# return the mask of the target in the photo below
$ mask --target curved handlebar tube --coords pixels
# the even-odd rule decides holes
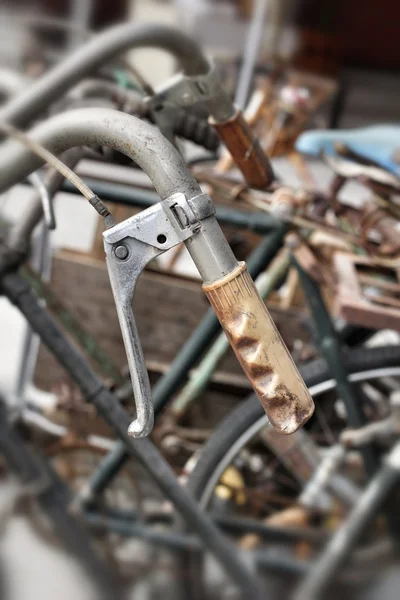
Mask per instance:
[[[92,73],[103,63],[126,50],[141,47],[157,47],[170,52],[179,60],[186,76],[195,78],[191,83],[193,89],[202,89],[204,82],[196,81],[196,77],[212,74],[212,67],[200,48],[192,39],[174,28],[156,25],[139,26],[130,24],[113,27],[98,35],[11,100],[0,111],[0,121],[22,127],[27,125],[52,103],[84,77]],[[257,139],[243,120],[240,111],[236,110],[229,96],[217,82],[205,104],[219,135],[227,147],[249,185],[261,188],[267,187],[274,178],[271,166]]]
[[[30,137],[57,155],[73,147],[89,145],[108,146],[130,157],[147,173],[160,197],[164,199],[177,192],[182,192],[190,199],[202,193],[200,187],[189,171],[181,156],[156,128],[135,117],[112,109],[94,108],[85,108],[66,112],[55,116],[38,125],[29,132]],[[0,192],[23,180],[31,173],[43,165],[43,160],[34,155],[17,141],[10,140],[0,146]]]
[[[92,73],[103,64],[125,51],[140,47],[157,47],[167,51],[174,55],[180,63],[185,73],[190,76],[207,73],[210,67],[208,61],[197,44],[190,38],[176,29],[158,25],[139,25],[126,24],[113,27],[96,36],[43,76],[38,79],[0,109],[0,120],[22,127],[28,124],[53,102],[84,77]]]

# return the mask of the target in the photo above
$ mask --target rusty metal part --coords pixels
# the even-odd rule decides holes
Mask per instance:
[[[329,224],[320,217],[315,215],[305,217],[300,214],[293,214],[294,210],[301,209],[315,201],[315,194],[293,189],[280,187],[275,190],[264,191],[248,188],[232,180],[231,174],[212,172],[202,167],[194,170],[196,178],[199,182],[208,184],[211,188],[213,197],[220,195],[223,199],[231,200],[235,198],[245,201],[249,205],[268,213],[277,214],[280,219],[290,223],[296,228],[316,230],[332,235],[346,242],[360,246],[364,246],[364,239],[359,235],[345,231],[334,225]]]
[[[398,264],[384,259],[374,259],[339,252],[335,254],[333,262],[337,279],[336,310],[342,318],[351,323],[365,327],[370,327],[372,322],[375,329],[392,329],[400,332],[400,312],[399,308],[384,305],[386,299],[390,302],[393,298],[385,296],[383,292],[400,294],[400,269]],[[378,272],[383,269],[390,269],[396,281],[388,286],[389,282],[370,277],[359,271],[374,269]],[[378,293],[374,296],[370,294],[366,295],[362,289],[365,284],[375,288]]]
[[[300,528],[307,527],[309,523],[309,514],[307,509],[301,506],[294,506],[282,510],[271,515],[264,519],[263,524],[267,525],[286,528],[289,527]],[[240,541],[239,546],[242,550],[252,550],[261,544],[262,540],[262,537],[256,533],[250,533],[243,536]]]
[[[399,191],[400,189],[400,179],[380,167],[362,164],[347,159],[340,156],[332,156],[324,154],[322,156],[324,160],[335,173],[342,176],[347,179],[352,178],[363,178],[364,180],[370,180],[375,183],[384,185],[394,190]]]
[[[209,285],[202,286],[229,339],[231,345],[243,369],[250,381],[273,426],[282,433],[289,434],[294,432],[308,420],[313,413],[314,403],[303,381],[252,280],[247,271],[245,263],[240,263],[236,269],[225,277]]]
[[[370,423],[358,429],[347,429],[343,431],[340,437],[341,443],[347,448],[357,448],[377,441],[386,442],[395,435],[400,433],[391,415],[388,418],[375,422]]]
[[[240,111],[236,111],[232,118],[226,121],[218,122],[210,117],[210,122],[216,130],[219,136],[229,151],[235,163],[242,173],[249,186],[262,189],[267,188],[274,181],[274,176],[271,165],[258,140],[253,133]]]
[[[265,89],[257,89],[253,94],[249,103],[243,115],[244,118],[249,127],[253,127],[261,115],[267,100],[269,90]],[[222,173],[228,171],[233,167],[234,163],[232,156],[227,150],[220,158],[215,167],[218,172]]]
[[[366,240],[370,230],[377,230],[382,237],[382,241],[378,248],[379,254],[390,255],[397,254],[400,249],[400,232],[398,228],[398,221],[392,217],[388,215],[386,211],[376,207],[375,205],[369,204],[364,209],[361,221],[361,227]]]
[[[332,283],[332,279],[329,275],[329,271],[325,264],[323,268],[318,260],[306,243],[301,243],[292,251],[297,261],[312,279],[322,284]]]

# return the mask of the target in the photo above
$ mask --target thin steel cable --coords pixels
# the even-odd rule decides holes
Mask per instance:
[[[83,180],[71,169],[58,158],[48,150],[21,131],[9,124],[5,123],[0,123],[0,131],[8,136],[17,140],[32,152],[40,157],[58,171],[76,187],[95,209],[104,219],[108,218],[111,226],[110,218],[114,221],[110,212],[104,204]]]

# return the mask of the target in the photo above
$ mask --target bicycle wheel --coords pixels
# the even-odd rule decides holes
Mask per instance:
[[[245,473],[248,463],[240,453],[252,444],[256,447],[258,436],[268,423],[267,419],[261,406],[254,395],[252,396],[224,419],[201,450],[197,461],[188,478],[187,486],[203,508],[210,510],[215,491],[228,467],[237,461],[236,468],[240,469],[245,489],[252,474]],[[400,346],[386,346],[385,347],[361,348],[350,352],[345,359],[350,380],[362,391],[363,408],[368,419],[381,418],[388,409],[387,404],[383,400],[395,383],[391,378],[400,376]],[[332,444],[336,440],[337,435],[346,424],[346,417],[344,407],[339,405],[335,394],[335,381],[330,378],[329,368],[325,361],[319,359],[305,365],[300,369],[304,379],[315,401],[316,407],[315,413],[306,426],[307,430],[319,446]],[[302,489],[294,474],[284,469],[283,477],[292,479],[286,482],[285,492],[290,491],[288,506]],[[274,502],[272,508],[277,508]]]
[[[297,503],[304,484],[295,469],[290,470],[280,456],[276,456],[262,440],[262,432],[267,430],[268,421],[256,396],[252,396],[224,419],[201,450],[197,461],[188,478],[187,486],[202,508],[218,519],[249,517],[255,522],[296,530],[311,526],[310,531],[327,536],[347,512],[347,507],[334,500],[326,511],[309,511]],[[389,411],[387,396],[400,379],[400,346],[354,350],[345,357],[350,380],[362,393],[363,409],[369,419],[380,418]],[[319,447],[333,444],[346,424],[345,409],[335,393],[335,381],[330,378],[329,368],[323,360],[316,360],[300,369],[316,403],[316,412],[305,427],[313,443]],[[260,548],[262,560],[259,565],[267,568],[269,575],[265,581],[266,589],[277,586],[278,597],[286,597],[295,580],[292,576],[301,572],[299,557],[312,558],[319,549],[314,544],[294,542],[289,544],[284,541],[269,543],[269,548]],[[372,527],[362,549],[355,553],[351,568],[347,571],[348,583],[364,586],[391,550],[391,545],[377,523],[377,527]],[[236,530],[233,534],[241,549],[256,551],[263,543],[261,534]],[[198,579],[204,565],[200,557],[188,558],[186,569],[191,569],[192,577]],[[362,460],[357,469],[341,473],[348,476],[348,482],[363,478]],[[366,568],[367,563],[373,563],[373,569]]]

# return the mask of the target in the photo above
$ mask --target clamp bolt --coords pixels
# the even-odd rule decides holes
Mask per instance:
[[[124,245],[118,245],[115,250],[115,254],[118,259],[123,260],[127,258],[129,252],[127,247]]]

